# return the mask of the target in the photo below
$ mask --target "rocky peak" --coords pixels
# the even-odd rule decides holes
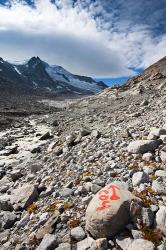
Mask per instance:
[[[2,57],[0,57],[0,62],[4,62],[4,61]]]
[[[42,63],[42,61],[38,56],[36,57],[32,57],[28,62],[28,66],[34,68],[38,65]]]

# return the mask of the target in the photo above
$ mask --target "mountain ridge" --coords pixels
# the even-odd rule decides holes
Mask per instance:
[[[19,88],[27,89],[37,93],[42,91],[51,93],[55,94],[59,93],[60,94],[66,92],[66,94],[70,93],[71,94],[86,95],[98,93],[108,86],[102,82],[96,82],[93,78],[89,77],[76,75],[71,73],[62,67],[57,65],[50,65],[42,60],[38,57],[33,57],[29,59],[26,63],[22,64],[13,64],[3,60],[3,58],[0,58],[0,76],[1,84],[0,88],[2,88],[3,82],[3,78],[9,81],[15,82],[15,84],[18,84]]]

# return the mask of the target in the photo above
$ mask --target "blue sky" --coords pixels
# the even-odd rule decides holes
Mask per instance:
[[[7,60],[21,62],[33,56],[38,56],[49,63],[60,65],[72,72],[76,74],[87,75],[99,79],[113,79],[108,82],[119,83],[147,67],[161,58],[166,55],[166,0],[113,0],[33,0],[21,1],[16,0],[12,1],[4,0],[0,0],[0,56]]]

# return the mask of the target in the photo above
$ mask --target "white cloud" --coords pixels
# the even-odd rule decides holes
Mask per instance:
[[[115,20],[117,9],[112,10],[109,14],[98,1],[93,3],[89,0],[79,1],[73,6],[73,0],[56,0],[56,5],[51,4],[49,0],[37,0],[35,9],[26,4],[22,4],[18,1],[12,1],[12,8],[4,7],[0,7],[0,56],[12,60],[23,60],[31,56],[36,55],[51,63],[59,64],[65,67],[74,73],[95,76],[122,76],[133,74],[127,67],[146,67],[166,54],[166,38],[164,35],[159,37],[158,40],[154,39],[148,29],[148,25],[136,24],[132,26],[129,20]]]

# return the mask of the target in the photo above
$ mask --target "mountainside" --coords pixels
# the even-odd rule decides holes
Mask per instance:
[[[62,94],[67,93],[65,94],[80,95],[85,95],[97,93],[101,91],[107,87],[103,82],[98,83],[93,79],[89,77],[81,76],[74,75],[67,71],[63,68],[59,66],[51,66],[42,60],[38,57],[32,57],[27,63],[19,65],[15,65],[5,61],[0,57],[0,88],[1,92],[5,90],[7,91],[9,90],[9,86],[17,92],[20,93],[25,92],[33,94],[47,93],[54,94]]]
[[[71,101],[49,102],[54,106],[59,108],[55,111],[39,115],[28,116],[10,124],[10,128],[0,132],[0,250],[38,250],[42,249],[65,250],[160,250],[165,250],[166,222],[166,77],[165,73],[166,67],[166,58],[146,69],[144,73],[130,79],[125,85],[115,88],[109,88],[98,94]]]

